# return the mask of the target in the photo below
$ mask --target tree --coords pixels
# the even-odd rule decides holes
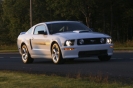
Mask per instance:
[[[32,0],[32,5],[33,19],[33,24],[35,24],[41,22],[45,22],[51,20],[52,20],[51,17],[52,13],[51,15],[49,10],[47,10],[47,8],[45,0]]]
[[[133,38],[133,28],[132,23],[133,25],[133,4],[132,6],[133,0],[85,0],[32,0],[33,23],[33,25],[40,22],[50,21],[57,20],[76,20],[81,21],[87,25],[88,27],[92,28],[96,31],[102,32],[111,35],[114,41],[121,41],[132,40]],[[0,32],[2,33],[0,36],[0,41],[5,42],[12,42],[16,43],[16,39],[20,32],[25,31],[27,31],[30,27],[30,18],[29,16],[30,4],[29,0],[0,0]]]
[[[47,8],[50,9],[51,9],[55,11],[56,12],[52,14],[57,14],[55,15],[60,14],[63,18],[64,16],[67,20],[68,19],[75,16],[78,20],[81,20],[82,17],[79,16],[84,16],[84,20],[85,20],[87,26],[90,27],[91,27],[91,16],[93,13],[93,8],[95,8],[95,4],[94,0],[77,0],[79,1],[75,0],[62,0],[64,1],[60,0],[46,0],[46,1],[50,7]],[[83,22],[83,19],[82,20]]]
[[[126,29],[123,31],[127,33],[124,34],[126,39],[124,40],[132,40],[133,38],[132,34],[133,36],[133,14],[132,16],[133,12],[133,0],[126,0],[124,3],[123,8],[123,12],[121,16],[123,17],[121,17],[122,21],[122,24],[124,29]]]
[[[93,11],[95,7],[95,1],[93,0],[79,0],[77,3],[77,0],[74,0],[74,4],[72,5],[75,5],[76,9],[77,7],[79,11],[84,15],[86,23],[88,27],[91,27],[91,20],[92,18],[91,17],[93,13]]]
[[[18,0],[20,1],[16,0],[4,0],[2,6],[3,4],[3,18],[5,22],[6,20],[6,24],[9,24],[5,26],[7,27],[6,31],[8,28],[9,32],[9,35],[10,39],[12,42],[16,42],[16,39],[20,32],[27,30],[29,27],[29,1],[27,0]]]
[[[0,1],[0,34],[1,32],[0,37],[0,43],[1,45],[7,43],[5,42],[9,42],[7,41],[9,37],[8,34],[8,30],[6,29],[6,25],[7,21],[6,23],[3,19],[3,12],[2,5],[3,1],[1,0]]]

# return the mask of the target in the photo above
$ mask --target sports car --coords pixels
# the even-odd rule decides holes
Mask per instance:
[[[45,22],[39,23],[30,28],[27,32],[21,32],[17,39],[17,43],[18,49],[22,57],[22,59],[23,63],[28,64],[26,63],[31,63],[33,62],[35,58],[41,58],[52,59],[53,63],[58,64],[62,63],[67,59],[71,59],[71,60],[79,58],[87,57],[96,56],[98,57],[100,61],[106,61],[110,60],[110,59],[113,54],[113,45],[112,41],[111,36],[102,33],[94,32],[89,28],[81,22],[75,21],[52,21],[48,22]]]

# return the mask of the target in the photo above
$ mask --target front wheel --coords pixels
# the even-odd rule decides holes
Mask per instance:
[[[54,43],[52,47],[51,53],[52,55],[52,59],[55,64],[60,64],[64,62],[64,61],[62,57],[61,51],[58,44],[56,43]]]
[[[111,56],[106,55],[104,56],[98,56],[99,60],[102,61],[109,61],[111,58]]]
[[[26,45],[22,45],[21,49],[22,55],[22,59],[23,63],[28,64],[29,63],[31,63],[35,60],[33,59],[32,59],[29,53],[28,49]]]

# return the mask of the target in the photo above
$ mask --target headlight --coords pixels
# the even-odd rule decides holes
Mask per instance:
[[[65,42],[65,46],[73,46],[74,44],[74,40],[68,40]]]
[[[107,38],[107,44],[111,44],[112,43],[112,39],[111,38]]]

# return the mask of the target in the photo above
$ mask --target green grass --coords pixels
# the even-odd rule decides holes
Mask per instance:
[[[81,78],[78,74],[76,78],[70,78],[69,76],[63,77],[58,76],[54,75],[49,76],[44,74],[32,74],[20,72],[6,71],[0,71],[0,88],[133,88],[133,84],[125,84],[118,82],[110,82],[106,79],[108,78],[101,78],[101,76],[97,77],[98,76],[94,77],[90,76],[83,78]]]
[[[118,41],[114,42],[114,49],[119,50],[133,50],[133,41],[120,42],[116,42]]]
[[[7,52],[18,52],[17,44],[9,44],[11,45],[7,44],[9,45],[0,45],[0,53]]]
[[[18,48],[17,49],[17,44],[10,44],[6,45],[0,45],[0,50],[4,50],[2,51],[7,50],[17,50]]]

